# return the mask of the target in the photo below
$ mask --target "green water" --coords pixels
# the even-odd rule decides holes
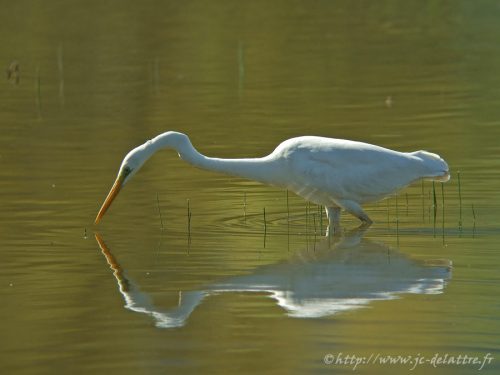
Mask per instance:
[[[396,1],[158,2],[19,2],[4,3],[0,17],[2,27],[0,57],[6,69],[16,59],[20,70],[19,84],[4,78],[0,92],[0,291],[3,303],[0,313],[0,373],[18,374],[103,373],[113,374],[218,373],[347,373],[400,374],[411,370],[413,364],[383,364],[374,360],[389,355],[429,359],[435,356],[493,358],[480,373],[500,372],[499,272],[500,90],[500,9],[494,1]],[[436,217],[431,183],[415,184],[394,197],[365,208],[375,224],[364,233],[352,231],[359,223],[348,215],[343,215],[344,236],[330,243],[321,237],[327,220],[318,209],[290,193],[288,205],[285,191],[193,168],[167,150],[153,157],[125,188],[97,228],[93,220],[114,179],[121,160],[131,148],[166,130],[184,131],[203,154],[230,158],[262,156],[288,137],[311,134],[359,140],[403,151],[424,149],[441,154],[451,166],[452,180],[444,185],[444,208],[440,183],[436,185]],[[416,366],[412,373],[477,374],[480,364],[424,364]],[[369,364],[324,363],[325,354],[340,355],[372,360]],[[188,227],[187,200],[192,214]],[[460,170],[461,206],[457,177]]]

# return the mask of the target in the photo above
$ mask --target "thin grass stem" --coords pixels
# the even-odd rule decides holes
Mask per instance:
[[[187,203],[187,213],[188,223],[187,221],[188,227],[188,244],[192,243],[191,242],[191,224],[192,212],[190,208],[190,201],[188,198]]]
[[[266,211],[265,206],[263,209],[263,214],[264,230],[264,249],[266,246],[267,229],[267,228]]]
[[[435,187],[435,183],[433,180],[432,184],[433,202],[433,229],[434,239],[436,236],[436,227],[437,209],[437,201]]]
[[[398,195],[397,193],[395,197],[396,207],[396,225],[397,243],[398,248],[399,246],[399,214],[398,199]]]
[[[422,180],[421,183],[421,189],[422,207],[422,221],[425,222],[425,202],[424,185],[424,180]]]
[[[471,207],[472,207],[473,223],[473,238],[475,238],[476,224],[476,214],[473,203]]]
[[[244,192],[243,203],[244,219],[245,224],[246,222],[247,210],[247,203],[246,196],[246,192]]]
[[[41,111],[41,88],[40,69],[38,65],[37,64],[36,69],[35,82],[36,106],[38,118],[42,118]]]
[[[441,187],[442,203],[442,238],[443,246],[445,243],[445,198],[444,187],[444,183],[441,183]]]
[[[405,193],[406,203],[406,216],[410,215],[409,214],[409,200],[408,193]]]
[[[59,71],[59,97],[60,105],[63,109],[65,104],[64,83],[64,71],[63,50],[63,45],[59,44],[57,51],[58,73]]]
[[[159,194],[157,191],[156,195],[157,205],[160,220],[161,226],[161,230],[164,230],[164,226],[162,216],[160,204],[159,199]]]
[[[460,234],[462,231],[463,226],[462,217],[462,203],[461,184],[460,171],[457,172],[458,186],[459,204],[459,221],[458,225]]]

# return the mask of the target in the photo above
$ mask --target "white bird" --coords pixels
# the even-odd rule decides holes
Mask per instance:
[[[262,183],[287,189],[309,201],[325,207],[329,222],[329,228],[335,233],[340,227],[340,213],[342,208],[362,221],[362,225],[370,225],[372,221],[362,208],[363,204],[378,201],[394,193],[415,181],[424,178],[443,182],[448,181],[450,177],[448,165],[440,156],[426,151],[400,152],[370,144],[354,141],[313,136],[305,136],[292,138],[283,142],[269,155],[259,158],[225,159],[208,157],[201,154],[195,149],[186,135],[178,132],[169,131],[159,135],[130,151],[124,158],[115,181],[96,217],[95,224],[99,222],[121,189],[153,154],[162,149],[171,148],[177,151],[180,158],[197,167],[257,181]]]

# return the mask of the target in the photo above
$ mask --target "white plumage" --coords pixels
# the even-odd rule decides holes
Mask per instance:
[[[263,183],[288,189],[309,201],[325,206],[328,215],[330,227],[334,230],[338,229],[341,208],[357,217],[366,225],[372,224],[371,220],[361,207],[362,204],[378,201],[392,194],[417,180],[424,178],[445,182],[449,179],[449,169],[447,163],[438,155],[424,151],[419,151],[408,153],[395,151],[378,146],[354,141],[312,136],[298,137],[283,141],[270,155],[260,158],[225,159],[207,157],[201,154],[194,148],[186,135],[178,132],[166,132],[130,151],[123,160],[116,181],[97,215],[96,223],[98,223],[123,185],[137,172],[147,159],[160,149],[169,148],[175,149],[181,158],[189,163],[201,168],[250,179]]]

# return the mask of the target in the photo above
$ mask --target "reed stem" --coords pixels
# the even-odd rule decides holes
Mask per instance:
[[[390,214],[389,199],[386,200],[387,206],[387,223],[389,229],[390,227]]]
[[[38,65],[37,64],[36,69],[35,84],[36,102],[37,114],[40,119],[41,117],[41,86],[40,73],[40,69]]]
[[[241,94],[244,88],[245,74],[245,63],[244,46],[242,41],[239,41],[238,46],[238,93]]]
[[[424,180],[422,180],[421,183],[421,189],[422,207],[422,221],[425,222],[425,202],[424,185]]]
[[[263,209],[263,213],[264,229],[264,249],[266,246],[267,229],[267,228],[266,211],[265,206]]]
[[[471,207],[472,207],[473,223],[473,238],[475,238],[476,222],[476,214],[473,203]]]
[[[59,75],[59,95],[60,107],[64,107],[65,103],[64,84],[64,73],[63,52],[63,45],[59,44],[57,52],[58,69]]]
[[[461,184],[460,171],[457,172],[458,184],[459,203],[459,221],[458,226],[459,224],[459,230],[461,234],[463,226],[462,219],[462,203]]]
[[[409,214],[409,202],[408,193],[405,193],[406,203],[406,216],[410,215]]]
[[[286,191],[286,199],[287,215],[287,221],[289,224],[290,220],[290,216],[289,203],[289,193],[287,189]]]
[[[162,216],[160,205],[159,199],[159,195],[157,191],[156,195],[157,205],[160,220],[161,226],[161,230],[164,230],[164,228]]]
[[[308,232],[308,228],[309,222],[308,224],[309,208],[309,204],[307,201],[306,206],[305,216],[306,222],[305,226],[306,230],[306,236]]]
[[[444,183],[441,183],[442,204],[442,238],[443,246],[445,243],[445,198],[444,187]]]
[[[155,94],[158,94],[159,92],[160,72],[159,65],[160,61],[158,57],[157,56],[154,60],[153,67],[153,74],[154,86]]]
[[[399,216],[398,199],[398,195],[397,193],[395,197],[396,205],[396,225],[397,243],[398,248],[399,246]]]
[[[246,196],[246,192],[244,192],[244,198],[243,196],[244,200],[243,204],[244,216],[244,221],[246,224],[246,215],[247,217],[246,212],[247,205]]]
[[[191,241],[191,222],[192,212],[190,208],[190,201],[191,200],[187,199],[187,207],[188,229],[188,242],[190,245]]]
[[[437,208],[437,201],[435,187],[435,183],[433,180],[432,184],[433,198],[433,229],[434,239],[436,236],[436,226]]]

